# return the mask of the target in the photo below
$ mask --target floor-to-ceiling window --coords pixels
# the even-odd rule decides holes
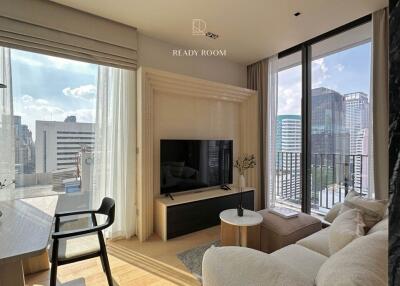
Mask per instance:
[[[343,200],[348,191],[353,190],[363,194],[368,194],[369,112],[370,78],[371,72],[371,54],[370,25],[366,24],[319,42],[311,46],[312,55],[311,74],[311,193],[311,209],[322,213],[327,211],[334,204]]]
[[[11,152],[16,155],[9,159],[12,164],[14,183],[9,179],[0,193],[0,199],[13,199],[61,194],[66,192],[87,191],[91,188],[93,167],[93,154],[95,139],[95,131],[98,65],[14,49],[1,48],[8,54],[5,58],[10,69],[10,79],[7,88],[11,93],[12,108],[11,119],[13,140],[6,150],[1,152]],[[3,183],[5,178],[0,178]]]
[[[368,157],[371,140],[369,135],[370,119],[369,113],[370,107],[371,43],[371,25],[369,19],[365,17],[332,32],[304,43],[295,48],[280,54],[278,80],[278,107],[276,125],[276,182],[275,187],[276,203],[309,212],[326,213],[334,204],[343,200],[348,191],[354,190],[363,195],[368,194]]]
[[[301,208],[302,195],[301,188],[301,163],[302,141],[302,112],[301,108],[302,92],[302,76],[301,53],[297,52],[278,59],[279,70],[278,75],[278,93],[277,108],[276,131],[276,181],[275,185],[276,191],[276,203],[296,208]]]

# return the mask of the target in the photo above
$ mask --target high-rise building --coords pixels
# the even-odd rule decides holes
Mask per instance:
[[[27,125],[21,123],[21,116],[14,116],[13,120],[14,122],[15,144],[15,163],[16,173],[21,174],[29,174],[35,172],[35,149],[32,137],[32,133],[29,129]]]
[[[312,89],[312,116],[311,120],[312,130],[312,137],[311,142],[313,154],[349,154],[349,133],[346,129],[346,107],[344,98],[340,93],[327,88],[321,87],[319,88]]]
[[[302,145],[301,134],[302,130],[301,117],[300,115],[278,115],[277,118],[276,141],[276,148],[277,156],[276,160],[278,172],[278,180],[277,184],[278,190],[278,194],[282,197],[288,197],[291,199],[300,199],[300,175],[301,149]]]
[[[346,107],[346,128],[350,135],[350,152],[351,158],[354,162],[354,183],[356,188],[365,188],[367,187],[365,178],[368,171],[367,166],[368,144],[368,135],[369,113],[369,106],[368,95],[362,92],[357,92],[344,95]]]
[[[362,154],[362,145],[361,147],[362,138],[359,136],[363,136],[365,132],[360,131],[368,127],[368,122],[369,108],[368,95],[364,93],[360,92],[356,92],[344,95],[346,110],[346,128],[349,132],[350,136],[350,154],[353,155],[358,154]]]
[[[301,115],[278,115],[277,118],[276,141],[276,152],[301,152]]]
[[[36,139],[35,143],[36,147],[36,172],[41,173],[45,173],[72,167],[77,166],[77,156],[82,149],[93,149],[95,140],[94,124],[90,123],[82,123],[76,122],[76,118],[68,116],[65,122],[47,121],[36,121]]]

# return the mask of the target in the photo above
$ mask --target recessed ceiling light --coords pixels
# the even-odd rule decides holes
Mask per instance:
[[[298,16],[302,14],[299,12],[295,12],[293,15],[297,17]]]
[[[207,32],[205,35],[205,36],[213,39],[217,39],[219,36],[220,35],[211,32]]]

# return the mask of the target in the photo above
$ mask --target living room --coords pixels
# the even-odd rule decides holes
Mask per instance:
[[[0,131],[0,285],[208,285],[399,285],[398,235],[399,197],[398,155],[399,39],[400,0],[308,1],[145,1],[3,0],[0,9]]]

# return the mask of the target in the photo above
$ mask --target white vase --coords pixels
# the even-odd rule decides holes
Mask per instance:
[[[240,175],[239,178],[239,188],[245,188],[246,184],[246,180],[244,176],[245,175]]]

